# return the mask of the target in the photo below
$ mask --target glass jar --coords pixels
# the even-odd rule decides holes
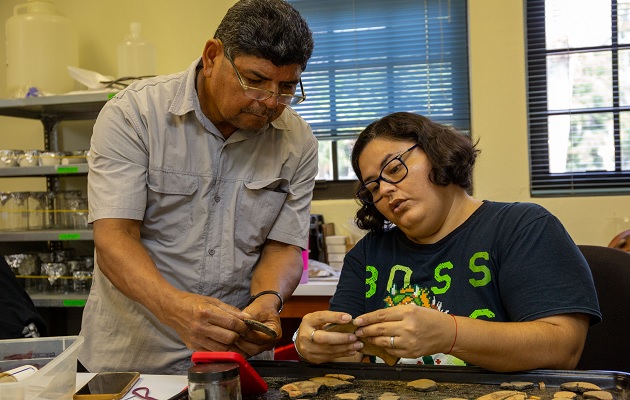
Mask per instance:
[[[69,286],[67,280],[67,267],[65,263],[57,262],[51,263],[42,263],[41,267],[42,275],[47,276],[47,281],[44,285],[43,290],[45,293],[58,294],[65,294],[69,293]]]
[[[92,282],[92,278],[93,276],[92,271],[72,271],[73,281],[73,292],[79,294],[89,294]]]
[[[40,283],[38,278],[40,274],[40,262],[37,254],[31,253],[24,253],[22,254],[13,254],[4,256],[5,260],[17,276],[20,283],[29,294],[33,294],[39,292]]]
[[[28,198],[30,194],[29,192],[15,192],[11,193],[5,192],[0,194],[0,202],[1,206],[0,219],[0,230],[15,231],[28,230]]]
[[[88,200],[84,198],[78,198],[76,199],[71,199],[67,200],[67,211],[68,209],[66,224],[66,228],[73,229],[88,229],[89,226],[88,221]]]
[[[239,366],[235,363],[209,363],[191,366],[188,371],[188,390],[189,400],[242,400],[240,383]]]
[[[70,209],[72,203],[84,198],[80,190],[70,190],[68,191],[61,191],[55,192],[55,212],[56,216],[55,221],[57,227],[61,229],[73,229],[74,223],[72,214],[76,211]]]
[[[50,206],[49,208],[48,192],[30,192],[28,199],[28,229],[35,230],[44,229],[49,226]]]

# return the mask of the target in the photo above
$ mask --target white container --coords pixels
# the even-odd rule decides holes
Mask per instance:
[[[38,166],[39,164],[40,150],[26,150],[18,159],[19,167],[29,167]]]
[[[347,242],[347,237],[345,236],[326,236],[325,239],[326,244],[333,245],[345,245]]]
[[[329,254],[334,253],[341,254],[345,254],[346,252],[346,245],[328,245],[326,246],[327,250],[328,255]]]
[[[16,150],[8,150],[2,149],[0,152],[0,168],[9,167],[15,167],[19,165],[18,159],[22,156],[23,152]]]
[[[82,336],[69,336],[65,337],[52,337],[28,339],[0,340],[0,370],[7,370],[25,365],[34,365],[39,368],[38,372],[20,382],[0,384],[0,400],[31,400],[48,399],[71,400],[76,389],[77,353],[84,340]],[[15,359],[19,356],[23,356],[23,359]]]
[[[40,165],[43,166],[51,166],[60,165],[63,158],[65,154],[62,152],[44,152],[40,154]]]
[[[119,43],[117,48],[118,58],[118,78],[133,77],[138,77],[155,75],[156,68],[155,66],[156,62],[155,49],[153,44],[144,40],[141,36],[141,24],[138,22],[132,22],[130,25],[130,34],[126,35],[123,42]]]
[[[26,3],[15,6],[13,16],[7,19],[5,26],[6,33],[7,63],[7,89],[11,97],[23,97],[30,87],[36,87],[40,92],[58,94],[69,92],[74,89],[74,81],[68,72],[67,66],[78,66],[78,40],[76,32],[69,19],[59,13],[51,0],[30,0]]]

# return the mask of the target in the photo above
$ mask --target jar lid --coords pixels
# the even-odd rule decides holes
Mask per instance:
[[[190,367],[188,371],[188,378],[189,382],[205,382],[220,381],[230,379],[239,376],[239,365],[236,363],[209,363],[205,364],[200,364]]]

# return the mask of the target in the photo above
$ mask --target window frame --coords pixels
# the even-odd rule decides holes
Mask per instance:
[[[618,44],[618,29],[617,0],[611,0],[611,46],[597,46],[576,48],[547,50],[545,40],[545,0],[526,0],[526,39],[528,106],[528,123],[530,162],[530,193],[532,197],[611,195],[627,195],[630,191],[630,171],[622,171],[621,148],[622,150],[620,116],[622,112],[630,112],[630,106],[619,106],[619,88],[618,51],[630,49],[630,44]],[[548,124],[547,117],[557,115],[595,114],[596,113],[613,113],[613,120],[615,157],[615,171],[598,171],[550,173]],[[613,104],[609,107],[600,107],[584,109],[548,110],[547,89],[547,73],[546,58],[550,55],[586,53],[584,52],[610,51],[612,55],[612,78]]]
[[[456,24],[457,29],[450,29],[448,33],[457,32],[464,38],[450,43],[448,49],[458,49],[463,48],[465,53],[459,51],[447,59],[453,66],[450,82],[451,87],[458,88],[466,84],[465,96],[461,96],[459,89],[454,92],[450,117],[437,114],[433,116],[428,116],[442,123],[450,123],[455,122],[464,126],[455,126],[460,130],[468,132],[470,128],[470,89],[469,34],[467,26],[468,6],[466,0],[458,3],[457,17],[462,15],[465,25],[462,29],[462,23]],[[356,129],[355,133],[348,133],[348,120],[328,129],[317,128],[317,123],[312,124],[319,141],[330,143],[331,148],[332,180],[318,180],[315,186],[313,199],[354,199],[357,186],[357,179],[339,179],[340,169],[337,141],[356,138],[359,132],[371,122],[392,112],[399,111],[422,112],[411,109],[403,109],[394,105],[389,105],[385,115],[378,115],[362,122],[360,127],[350,129]],[[328,87],[334,86],[337,82],[335,76],[344,70],[336,70],[331,63],[327,72],[320,66],[317,70],[318,76],[328,76]],[[313,99],[309,90],[310,83],[308,75],[316,66],[310,64],[302,75],[307,99],[301,106],[306,107]],[[397,64],[386,65],[388,91],[393,91]],[[440,42],[435,39],[429,44],[418,45],[427,46],[431,51],[427,51],[427,59],[434,58],[445,61],[435,54],[435,48]],[[436,2],[435,7],[451,6],[450,1],[428,0],[418,0],[417,5],[425,8],[428,2]],[[329,125],[336,120],[337,110],[334,101],[330,109],[330,119],[324,119]],[[429,108],[436,100],[430,97],[433,101],[419,103],[416,107],[420,109]],[[297,0],[290,2],[300,11],[299,1],[318,1],[316,0]],[[440,65],[438,61],[433,61],[426,64],[435,68]],[[417,54],[417,47],[413,47],[407,54]],[[337,93],[333,91],[329,94],[333,99]],[[299,107],[294,107],[298,113],[302,114]],[[309,22],[309,15],[302,13]],[[363,5],[357,1],[355,7]],[[317,36],[315,36],[316,41],[315,45],[317,50]],[[432,107],[439,108],[439,103]],[[465,73],[459,73],[464,69]],[[325,54],[330,54],[329,50]]]

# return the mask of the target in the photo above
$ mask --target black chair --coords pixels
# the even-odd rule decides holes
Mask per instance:
[[[630,253],[609,247],[585,245],[578,245],[580,249],[590,266],[598,296],[603,319],[601,322],[589,328],[584,350],[576,369],[585,370],[592,369],[630,372]]]

